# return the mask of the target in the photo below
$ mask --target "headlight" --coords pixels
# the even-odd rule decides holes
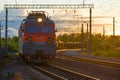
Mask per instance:
[[[28,41],[32,41],[32,37],[28,37],[27,39]]]
[[[53,42],[53,38],[52,37],[48,37],[47,44],[52,44]]]
[[[38,18],[38,22],[42,22],[42,18]]]

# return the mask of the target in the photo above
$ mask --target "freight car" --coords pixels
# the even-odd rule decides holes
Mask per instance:
[[[47,16],[45,11],[34,11],[30,12],[26,18],[27,19],[24,19],[21,23],[21,25],[19,29],[19,54],[23,56],[23,60],[24,59],[31,62],[50,62],[54,57],[56,53],[56,36],[55,34],[56,30],[54,21],[53,21],[49,18]]]
[[[65,42],[57,40],[56,43],[57,49],[76,49],[81,48],[81,42]]]

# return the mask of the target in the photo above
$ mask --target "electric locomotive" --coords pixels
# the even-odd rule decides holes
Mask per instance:
[[[54,20],[53,22],[50,18],[47,17],[45,13],[47,12],[43,11],[33,11],[31,12],[30,12],[26,18],[27,19],[24,19],[21,23],[21,25],[19,29],[19,51],[20,55],[22,55],[25,60],[33,62],[47,62],[51,61],[54,57],[56,53],[56,37],[55,33],[56,31]]]

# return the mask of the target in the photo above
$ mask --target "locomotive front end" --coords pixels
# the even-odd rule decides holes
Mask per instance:
[[[53,60],[51,59],[55,56],[56,52],[56,42],[55,29],[55,25],[53,21],[45,17],[45,15],[37,12],[35,13],[34,11],[34,16],[30,14],[29,15],[27,19],[23,21],[24,25],[22,27],[22,36],[23,44],[22,51],[23,51],[22,53],[28,57],[26,58],[28,58],[33,61],[46,61]]]

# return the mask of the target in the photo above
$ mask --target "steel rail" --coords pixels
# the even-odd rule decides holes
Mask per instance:
[[[50,66],[63,71],[66,72],[79,76],[82,78],[84,79],[82,80],[86,79],[84,80],[100,80],[100,79],[87,75],[81,73],[75,72],[71,70],[60,67],[52,64],[48,64],[48,66]]]
[[[55,74],[46,70],[42,68],[37,65],[31,64],[27,64],[29,65],[33,68],[37,70],[50,77],[56,80],[67,80],[67,79],[61,76]]]
[[[62,56],[62,58],[68,58],[66,59],[76,60],[84,62],[92,63],[102,65],[111,67],[120,68],[120,63],[117,62],[107,61],[95,59],[91,59],[79,57],[77,57],[66,55],[60,54],[58,54]]]

